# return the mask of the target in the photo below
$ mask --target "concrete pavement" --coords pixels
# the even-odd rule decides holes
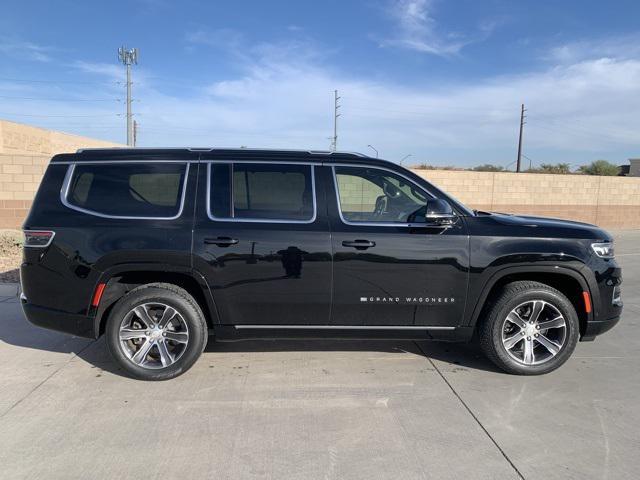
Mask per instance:
[[[519,478],[536,479],[635,478],[640,465],[640,401],[640,371],[637,366],[640,354],[640,231],[618,234],[618,258],[624,269],[625,318],[617,328],[592,343],[581,343],[568,363],[556,372],[540,377],[515,377],[498,372],[471,346],[391,341],[259,341],[209,345],[199,362],[185,375],[169,382],[149,383],[128,379],[113,365],[102,340],[94,342],[34,328],[23,319],[18,302],[5,285],[0,290],[0,470],[1,478],[273,478],[278,479]]]

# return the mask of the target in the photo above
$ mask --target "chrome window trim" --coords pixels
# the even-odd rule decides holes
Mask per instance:
[[[52,165],[79,165],[110,164],[128,164],[151,163],[164,163],[187,164],[198,163],[198,160],[156,160],[150,159],[148,160],[95,160],[79,161],[75,160],[69,161],[56,161],[49,164]]]
[[[457,327],[447,326],[391,326],[369,325],[282,325],[284,324],[266,325],[238,324],[234,325],[234,329],[337,329],[370,330],[455,330]]]
[[[255,164],[278,165],[299,165],[318,166],[321,164],[318,162],[292,161],[272,160],[268,159],[262,160],[245,160],[223,159],[210,159],[208,160],[201,160],[200,163],[205,163],[209,164],[213,163],[220,164]]]
[[[331,164],[332,173],[339,217],[344,224],[352,226],[362,226],[385,227],[397,228],[401,227],[424,228],[430,225],[423,223],[379,222],[357,222],[346,220],[343,215],[341,207],[339,188],[335,168],[338,167],[367,168],[380,170],[390,172],[403,178],[412,184],[432,198],[438,198],[424,188],[418,185],[411,179],[400,173],[388,168],[363,164],[357,164],[341,163],[339,164]]]
[[[104,214],[96,211],[87,209],[74,205],[68,201],[68,197],[71,181],[76,165],[81,165],[88,164],[91,162],[71,162],[67,170],[60,193],[60,198],[63,205],[70,209],[101,218],[132,220],[173,220],[177,219],[182,215],[186,198],[187,182],[189,175],[190,162],[172,161],[169,163],[186,164],[179,209],[175,216],[169,217],[125,216]],[[151,161],[119,161],[115,162],[95,162],[100,164],[109,163],[125,164],[134,163],[159,163]]]
[[[245,161],[221,160],[223,161],[214,160],[216,161],[205,161],[207,165],[206,211],[210,220],[217,222],[252,223],[298,224],[311,224],[315,222],[317,217],[317,210],[315,172],[315,164],[311,163],[275,162]],[[214,163],[228,163],[232,164],[237,163],[262,164],[265,163],[269,165],[290,165],[294,164],[301,165],[306,165],[310,167],[311,176],[312,196],[313,214],[311,218],[307,220],[266,219],[240,218],[231,217],[227,218],[215,217],[211,212],[211,165]],[[232,197],[230,207],[233,215],[234,207]],[[231,184],[231,195],[233,193]]]

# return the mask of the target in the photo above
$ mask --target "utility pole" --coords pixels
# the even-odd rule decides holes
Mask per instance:
[[[523,132],[523,128],[525,123],[525,112],[526,110],[524,104],[521,104],[521,109],[520,124],[519,133],[518,150],[516,168],[516,172],[521,172],[521,166],[522,148]]]
[[[135,147],[137,144],[138,124],[139,123],[135,120],[133,120],[133,146]]]
[[[138,59],[138,49],[136,48],[128,49],[123,46],[118,49],[119,60],[126,66],[126,90],[127,96],[126,103],[127,135],[127,146],[135,146],[135,144],[132,117],[133,116],[131,106],[132,99],[131,94],[132,90],[131,73],[131,65],[136,64]]]
[[[334,89],[334,134],[332,139],[331,150],[335,152],[337,149],[337,122],[339,115],[338,110],[340,106],[338,102],[341,97],[338,96],[338,91]]]

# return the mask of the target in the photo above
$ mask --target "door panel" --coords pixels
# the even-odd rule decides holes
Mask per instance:
[[[268,167],[244,161],[236,163],[236,169],[229,163],[223,163],[227,168],[216,168],[201,164],[199,198],[197,209],[193,251],[194,267],[204,274],[213,295],[222,323],[254,325],[309,324],[327,325],[329,319],[331,290],[331,246],[323,190],[314,189],[312,165],[299,165],[280,172],[270,172]],[[300,173],[308,172],[311,178],[306,182],[300,179]],[[213,180],[211,188],[206,188],[209,175]],[[263,186],[267,180],[270,186],[267,191]]]
[[[389,171],[375,169],[364,175],[362,167],[351,169],[335,167],[337,176],[334,182],[329,182],[327,196],[331,220],[334,263],[333,308],[330,322],[335,325],[456,326],[461,322],[465,307],[469,260],[466,227],[461,217],[452,228],[415,227],[406,222],[411,212],[419,208],[428,195],[422,196],[415,184],[412,192],[410,181]],[[376,175],[388,175],[388,186],[378,179]],[[338,206],[338,193],[345,209],[341,211]]]

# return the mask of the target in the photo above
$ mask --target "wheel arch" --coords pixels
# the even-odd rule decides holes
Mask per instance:
[[[491,301],[506,284],[516,281],[523,280],[537,281],[553,287],[563,293],[573,305],[577,313],[580,325],[580,336],[584,335],[587,323],[593,319],[593,309],[596,303],[593,298],[593,289],[591,289],[587,280],[580,272],[569,268],[553,266],[547,267],[541,266],[539,267],[508,267],[497,272],[487,281],[471,313],[469,325],[476,329],[482,319],[482,315],[486,313],[491,304]],[[587,312],[583,292],[588,292],[591,302],[591,310]]]
[[[212,328],[219,323],[218,311],[208,285],[203,275],[196,270],[158,265],[142,264],[140,265],[120,265],[104,272],[101,276],[98,283],[106,284],[98,307],[93,307],[95,312],[94,323],[94,333],[96,338],[104,333],[105,325],[111,311],[119,299],[127,293],[140,285],[159,282],[172,284],[182,288],[192,295],[204,313],[208,328]]]

